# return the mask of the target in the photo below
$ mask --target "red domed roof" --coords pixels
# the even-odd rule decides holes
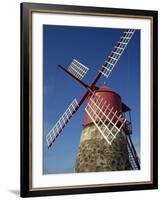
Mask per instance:
[[[112,91],[108,86],[104,85],[105,86],[101,86],[97,91]]]
[[[117,95],[121,98],[119,94],[115,92],[109,87],[105,85],[101,86],[98,90],[97,88],[96,92],[111,92]]]
[[[100,95],[101,98],[106,102],[107,102],[107,105],[110,105],[114,110],[119,112],[120,114],[122,110],[122,104],[120,95],[115,92],[108,87],[108,86],[105,85],[95,90],[95,94],[93,95]],[[91,119],[87,113],[85,112],[83,125],[85,126],[89,124],[93,123]],[[97,109],[93,104],[92,102],[92,107],[94,110]],[[91,104],[91,102],[89,103]]]

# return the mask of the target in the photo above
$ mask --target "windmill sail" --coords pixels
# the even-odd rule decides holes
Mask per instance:
[[[118,111],[114,111],[113,107],[111,107],[109,103],[108,105],[107,102],[100,96],[93,93],[89,100],[89,101],[85,109],[85,110],[97,128],[109,145],[111,145],[111,144],[121,130],[126,121],[121,114],[119,116]]]
[[[79,79],[82,80],[86,74],[88,72],[89,68],[82,64],[78,61],[75,59],[74,59],[70,65],[68,69],[69,73],[70,72]]]
[[[131,147],[127,146],[128,151],[129,159],[131,166],[132,170],[138,170],[138,167],[136,163],[130,148]]]
[[[125,49],[133,35],[135,31],[135,30],[130,29],[126,31],[125,31],[120,39],[117,43],[115,47],[114,48],[111,53],[106,60],[100,71],[107,79],[121,56],[123,53]]]
[[[75,98],[70,105],[66,110],[59,120],[57,122],[46,136],[46,141],[49,148],[59,135],[65,126],[69,121],[72,116],[76,111],[79,105],[78,104],[77,100]]]
[[[127,146],[129,157],[130,162],[131,166],[132,169],[135,170],[139,170],[140,168],[140,160],[137,154],[133,144],[130,136],[127,136]]]

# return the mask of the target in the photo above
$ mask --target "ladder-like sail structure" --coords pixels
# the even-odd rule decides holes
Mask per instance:
[[[106,60],[100,71],[106,78],[108,78],[113,69],[117,63],[119,59],[123,53],[125,49],[133,35],[135,31],[135,30],[130,29],[126,31],[125,31],[118,42],[117,43],[115,47],[114,48],[111,53]]]
[[[59,135],[65,126],[69,121],[70,119],[76,111],[78,107],[78,103],[76,99],[74,99],[70,105],[66,110],[64,113],[57,122],[46,136],[46,140],[49,148],[56,139]]]
[[[140,168],[140,161],[134,146],[130,136],[129,134],[127,137],[127,147],[129,156],[129,160],[131,165],[132,170],[139,170]]]
[[[69,73],[70,72],[76,77],[81,80],[83,79],[87,72],[88,72],[89,68],[82,64],[78,61],[75,59],[74,58],[68,69]]]
[[[127,120],[123,118],[122,114],[119,114],[118,111],[116,111],[100,96],[94,92],[91,96],[85,110],[97,128],[109,145],[111,145],[111,144],[121,130],[126,121]]]

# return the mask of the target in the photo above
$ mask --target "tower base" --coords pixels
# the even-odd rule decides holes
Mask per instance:
[[[103,137],[94,124],[92,124],[85,127],[84,128],[81,136],[79,148],[77,156],[75,168],[75,172],[96,172],[109,171],[130,170],[131,168],[130,162],[129,159],[125,134],[122,132],[118,133],[118,134],[115,139],[110,146]]]

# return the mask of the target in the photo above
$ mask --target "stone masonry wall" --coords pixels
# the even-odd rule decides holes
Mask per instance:
[[[130,165],[128,156],[128,152],[126,143],[126,139],[124,133],[120,132],[110,146],[103,137],[96,127],[92,124],[84,128],[81,135],[80,143],[76,161],[75,170],[77,172],[92,172],[111,171],[124,170],[128,170],[130,169]]]

